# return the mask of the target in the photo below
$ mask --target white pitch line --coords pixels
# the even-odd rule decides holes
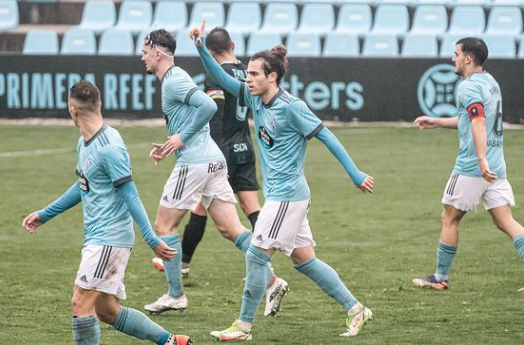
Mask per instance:
[[[0,158],[13,157],[36,156],[43,155],[56,154],[73,153],[77,150],[70,148],[61,148],[57,149],[48,149],[40,150],[22,151],[4,152],[0,152]],[[129,145],[127,147],[131,149],[138,148],[143,148],[148,147],[153,145],[151,144],[142,143]]]

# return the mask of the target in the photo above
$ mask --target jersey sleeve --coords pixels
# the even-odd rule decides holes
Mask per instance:
[[[297,100],[290,103],[288,109],[288,121],[291,127],[308,139],[308,140],[315,136],[324,126],[321,121],[309,108],[303,100]]]
[[[132,181],[132,177],[130,160],[129,155],[127,151],[124,147],[115,146],[111,145],[106,145],[101,153],[103,159],[103,163],[106,170],[109,175],[114,186],[117,187],[127,182]]]
[[[253,108],[253,97],[249,91],[249,88],[246,82],[241,82],[241,86],[239,96],[239,106],[245,106],[251,108]]]
[[[459,103],[463,105],[467,109],[470,105],[478,103],[483,104],[482,93],[481,86],[470,81],[466,80],[459,85],[458,95]]]
[[[174,74],[176,75],[171,76],[164,82],[163,89],[163,94],[169,99],[181,102],[188,104],[190,99],[191,95],[199,89],[194,83],[193,81],[188,79],[183,76]]]

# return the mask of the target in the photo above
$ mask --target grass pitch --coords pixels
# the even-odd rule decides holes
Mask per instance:
[[[361,169],[375,177],[376,193],[365,195],[356,190],[342,168],[319,141],[313,139],[309,145],[306,173],[312,194],[312,206],[309,217],[317,245],[317,256],[335,268],[357,298],[374,310],[375,318],[358,337],[350,339],[337,337],[344,331],[344,311],[304,276],[294,270],[289,260],[279,253],[272,260],[278,273],[290,282],[291,291],[284,301],[283,310],[276,318],[264,318],[260,307],[254,330],[253,344],[523,344],[522,317],[524,294],[516,291],[524,285],[524,267],[509,239],[497,230],[481,205],[478,212],[467,215],[461,224],[461,240],[450,279],[450,290],[443,292],[417,290],[411,287],[411,280],[434,272],[441,208],[440,199],[457,153],[457,132],[452,130],[419,131],[415,129],[385,128],[334,129]],[[0,344],[72,344],[72,335],[69,305],[83,237],[81,207],[76,207],[45,225],[34,235],[27,234],[20,224],[25,215],[44,206],[62,194],[75,180],[77,129],[73,127],[0,126]],[[192,335],[197,344],[212,344],[209,331],[228,327],[239,312],[245,265],[243,258],[233,245],[219,236],[209,222],[206,234],[194,257],[190,279],[186,283],[186,293],[191,304],[185,313],[166,313],[151,318],[172,332]],[[125,128],[119,128],[129,148],[135,181],[149,216],[153,220],[164,183],[175,162],[167,161],[155,167],[148,157],[151,141],[162,142],[167,134],[164,128]],[[140,309],[163,294],[167,290],[164,276],[151,265],[152,254],[137,232],[137,241],[127,269],[126,282],[128,298],[124,305]],[[524,162],[522,155],[524,136],[521,131],[505,131],[505,150],[509,177],[518,203],[524,203]],[[102,324],[101,344],[143,344]],[[524,208],[518,204],[514,211],[515,218],[524,223]],[[66,149],[53,154],[45,150]]]

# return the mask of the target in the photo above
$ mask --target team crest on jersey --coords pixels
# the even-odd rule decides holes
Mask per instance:
[[[275,132],[276,126],[277,123],[275,118],[273,118],[272,120],[271,118],[270,124],[272,128],[273,132],[274,130]]]
[[[91,164],[91,159],[92,158],[88,157],[84,164],[85,164],[85,169],[86,171],[90,169],[89,168]]]
[[[273,140],[267,131],[264,126],[260,126],[259,129],[259,137],[266,146],[270,148],[273,147]]]

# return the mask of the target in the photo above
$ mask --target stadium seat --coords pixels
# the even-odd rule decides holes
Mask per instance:
[[[180,31],[176,33],[176,40],[177,44],[175,52],[175,56],[189,56],[193,57],[198,56],[198,52],[195,46],[195,44],[189,37],[187,32],[183,31]]]
[[[371,9],[369,5],[365,4],[345,4],[341,6],[339,11],[336,29],[334,30],[338,33],[353,34],[362,35],[367,33],[370,31],[372,23],[372,18]]]
[[[96,40],[94,31],[86,29],[72,28],[65,33],[63,37],[62,44],[61,54],[66,55],[96,55]]]
[[[441,44],[440,53],[440,57],[445,58],[452,58],[454,55],[456,42],[460,39],[464,37],[464,35],[446,35],[448,34],[444,35]]]
[[[152,27],[160,29],[161,28],[173,33],[179,30],[186,28],[188,19],[187,10],[185,2],[180,2],[162,1],[157,4],[155,8],[154,17],[152,23]]]
[[[191,14],[190,24],[187,29],[195,27],[200,27],[203,19],[207,20],[206,21],[206,31],[208,32],[214,28],[218,26],[223,27],[225,22],[225,16],[224,7],[222,3],[218,2],[196,2],[193,7]]]
[[[485,16],[484,9],[479,6],[458,6],[453,9],[450,25],[448,32],[449,35],[456,35],[471,36],[480,35],[484,32],[485,26]]]
[[[242,33],[236,32],[230,32],[230,37],[233,42],[235,46],[234,52],[237,57],[242,57],[246,55],[245,53],[246,53],[245,39]]]
[[[279,33],[275,33],[259,32],[251,33],[248,43],[246,55],[251,56],[260,51],[270,49],[277,45],[282,44],[282,39]]]
[[[228,13],[228,19],[226,27],[229,33],[240,33],[246,35],[259,29],[261,25],[262,20],[262,16],[260,7],[259,3],[236,2],[231,4]]]
[[[137,34],[142,30],[149,28],[151,26],[152,18],[152,3],[146,0],[124,0],[122,3],[120,8],[118,21],[115,27],[116,29],[129,30],[136,34]]]
[[[515,59],[517,51],[515,39],[513,35],[493,34],[486,34],[483,38],[488,48],[488,55],[490,59],[498,59],[496,58],[505,59]]]
[[[16,0],[0,0],[0,32],[12,29],[17,27],[19,23],[19,15],[18,4]]]
[[[115,5],[113,1],[97,1],[93,0],[86,2],[83,10],[81,22],[79,26],[80,29],[85,29],[92,30],[98,34],[105,30],[114,26],[116,21],[116,12]]]
[[[422,57],[426,58],[433,57],[438,57],[438,44],[436,36],[431,34],[409,34],[404,37],[403,47],[401,56],[406,57]]]
[[[23,53],[30,55],[51,55],[59,53],[59,45],[58,36],[55,30],[40,29],[33,29],[28,31],[25,38]]]
[[[375,14],[374,27],[373,25],[372,33],[377,34],[400,35],[406,33],[409,28],[409,17],[407,7],[403,5],[389,5],[379,5]]]
[[[491,2],[491,0],[455,0],[454,5],[454,6],[461,5],[473,5],[486,6],[490,4]]]
[[[138,55],[142,55],[142,49],[145,37],[152,31],[151,29],[147,29],[140,32],[137,37],[135,47],[135,54]]]
[[[486,34],[506,34],[519,35],[522,31],[522,26],[523,26],[521,10],[517,7],[503,6],[496,6],[491,9],[488,19],[488,22],[486,30]]]
[[[293,57],[317,57],[321,56],[321,45],[320,38],[319,34],[313,33],[307,33],[293,32],[289,34],[286,46],[288,51],[288,56]]]
[[[495,6],[521,6],[523,5],[523,1],[521,0],[493,0],[492,5]]]
[[[298,28],[298,32],[305,33],[312,33],[325,34],[333,30],[335,23],[335,13],[332,4],[308,3],[304,5],[301,16],[300,24]]]
[[[359,41],[357,36],[348,34],[333,32],[335,33],[328,33],[326,36],[323,53],[323,56],[328,57],[350,57],[359,56]]]
[[[99,47],[99,55],[133,55],[134,49],[134,45],[132,33],[130,30],[116,29],[108,29],[102,33],[100,40]]]
[[[367,35],[364,41],[363,51],[362,55],[368,57],[394,57],[398,56],[398,41],[396,36],[392,34],[372,34]]]
[[[263,25],[262,26],[261,31],[265,32],[282,33],[286,33],[293,32],[297,28],[298,22],[298,14],[296,5],[292,3],[269,3],[266,8]]]
[[[411,27],[410,33],[415,34],[431,34],[438,35],[442,34],[447,30],[448,22],[448,18],[446,8],[442,5],[420,5],[416,7],[414,15],[412,29]]]

